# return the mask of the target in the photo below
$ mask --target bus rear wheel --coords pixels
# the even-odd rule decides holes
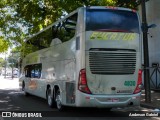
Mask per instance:
[[[64,106],[62,104],[62,99],[60,94],[60,90],[58,89],[55,96],[56,106],[59,111],[63,111],[64,110]]]
[[[47,90],[47,100],[48,106],[52,108],[55,107],[55,102],[53,98],[52,91],[51,93],[51,89],[50,86]]]

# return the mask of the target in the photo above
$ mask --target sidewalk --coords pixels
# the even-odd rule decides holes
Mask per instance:
[[[153,91],[152,89],[151,94],[151,103],[146,103],[145,100],[145,90],[142,90],[141,99],[141,105],[139,106],[151,109],[159,109],[160,111],[160,89],[159,91],[157,90],[158,91]]]
[[[4,90],[15,89],[19,89],[19,79],[17,78],[13,78],[13,79],[10,77],[8,77],[4,78],[4,76],[0,76],[0,90],[3,89]]]

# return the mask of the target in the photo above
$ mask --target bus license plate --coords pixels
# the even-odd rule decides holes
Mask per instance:
[[[110,98],[106,100],[109,102],[119,102],[119,99],[117,98]]]
[[[119,99],[118,98],[114,98],[113,97],[112,102],[119,102]]]

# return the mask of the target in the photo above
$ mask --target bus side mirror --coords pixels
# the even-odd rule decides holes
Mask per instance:
[[[154,28],[158,25],[154,24],[149,25],[145,26],[142,22],[141,30],[142,28],[142,31],[146,31],[147,29],[147,32],[149,28]]]
[[[152,24],[147,27],[149,28],[154,28],[158,26],[156,24]]]

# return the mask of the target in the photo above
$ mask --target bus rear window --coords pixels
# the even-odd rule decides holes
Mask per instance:
[[[98,9],[87,9],[86,16],[86,31],[96,31],[100,30],[105,31],[109,31],[130,32],[139,33],[139,26],[138,17],[136,13],[130,11],[118,10],[99,9]]]

